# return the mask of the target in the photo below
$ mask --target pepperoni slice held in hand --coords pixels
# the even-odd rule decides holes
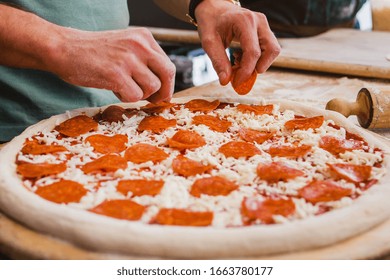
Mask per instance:
[[[91,131],[96,131],[98,128],[98,124],[96,121],[89,117],[84,115],[80,115],[75,117],[74,117],[63,122],[55,127],[54,130],[55,130],[61,133],[62,135],[70,137],[76,137]]]
[[[161,102],[159,103],[149,103],[146,105],[140,108],[140,110],[141,110],[148,114],[157,114],[162,113],[162,112],[175,106],[177,104],[166,102]]]
[[[254,198],[245,198],[242,202],[242,206],[241,211],[245,223],[249,224],[257,220],[259,220],[266,224],[271,224],[275,222],[273,216],[275,215],[279,215],[287,217],[295,213],[295,205],[291,198],[285,199],[279,199],[267,198],[262,201],[260,201]]]
[[[243,113],[253,113],[256,115],[263,115],[265,114],[272,115],[273,111],[273,107],[274,108],[272,104],[268,105],[254,105],[240,104],[238,105],[237,106],[237,110]]]
[[[249,158],[250,157],[261,154],[261,152],[254,144],[241,141],[232,141],[223,145],[219,148],[219,152],[225,155],[225,157],[232,157],[237,159],[241,157]]]
[[[268,153],[273,157],[277,156],[280,157],[296,158],[305,156],[305,155],[311,151],[311,146],[307,145],[302,145],[298,146],[294,145],[274,145],[269,148]]]
[[[17,171],[22,177],[30,179],[39,178],[46,176],[55,175],[61,173],[65,171],[67,167],[65,163],[56,164],[42,163],[20,163],[17,167]]]
[[[354,183],[358,183],[366,181],[370,178],[371,174],[372,167],[370,166],[365,165],[343,164],[328,164],[329,167],[333,178],[338,179],[343,179],[350,182]]]
[[[229,195],[233,191],[239,187],[235,183],[224,178],[219,176],[214,176],[205,178],[197,179],[191,187],[190,194],[196,197],[200,197],[202,193],[203,194],[214,196],[222,195],[225,196]]]
[[[213,169],[213,165],[205,165],[201,163],[187,158],[181,155],[180,155],[174,159],[172,163],[172,167],[173,171],[180,175],[187,177],[189,176],[193,176],[198,174],[202,174]]]
[[[330,136],[323,136],[320,141],[319,143],[319,147],[337,156],[342,153],[344,153],[347,151],[351,151],[357,149],[362,149],[363,147],[363,143],[365,143],[358,140],[350,139],[347,140]]]
[[[135,202],[128,200],[121,200],[107,200],[93,208],[89,210],[94,213],[111,217],[119,219],[128,220],[139,220],[142,216],[146,208],[146,207]]]
[[[187,130],[180,130],[171,138],[167,139],[168,146],[171,148],[178,149],[178,150],[193,149],[203,146],[207,143],[206,142],[203,137],[196,132]]]
[[[85,141],[90,143],[90,144],[94,149],[94,151],[100,153],[104,154],[113,153],[119,153],[125,150],[126,148],[126,144],[128,140],[127,136],[118,134],[113,136],[99,135],[92,135],[86,138]]]
[[[189,109],[192,112],[198,112],[196,111],[205,112],[209,112],[214,110],[220,105],[220,101],[219,100],[215,100],[211,102],[206,100],[200,99],[195,99],[190,101],[185,104],[185,108]]]
[[[81,167],[82,171],[86,174],[88,174],[94,172],[114,172],[118,170],[119,169],[126,169],[127,165],[127,161],[125,159],[118,155],[114,154],[110,154],[103,156],[91,162],[87,163]]]
[[[87,194],[87,190],[80,184],[74,181],[68,180],[62,180],[55,183],[45,186],[39,187],[35,193],[45,199],[57,203],[79,203],[82,197]]]
[[[239,137],[245,141],[252,143],[256,143],[261,144],[270,139],[274,136],[275,133],[273,132],[264,132],[252,129],[245,128],[241,128],[239,131]]]
[[[192,123],[196,125],[200,125],[202,124],[208,126],[211,130],[219,132],[226,132],[228,129],[232,124],[230,121],[222,120],[219,118],[214,116],[204,115],[197,115],[199,116],[194,116],[192,120]]]
[[[152,222],[154,223],[162,225],[186,226],[211,226],[213,219],[213,212],[194,212],[181,209],[174,209],[162,208],[158,213]]]
[[[298,195],[303,198],[307,201],[314,204],[320,202],[326,202],[339,200],[344,197],[348,196],[352,194],[352,190],[350,189],[343,188],[331,181],[313,181],[302,188],[298,190]]]
[[[138,127],[138,131],[142,132],[146,130],[155,133],[160,133],[167,129],[167,128],[176,126],[176,120],[173,119],[169,120],[164,118],[160,116],[147,116],[139,123]]]
[[[125,159],[134,163],[138,164],[146,162],[151,161],[154,163],[156,163],[164,160],[170,156],[161,149],[155,146],[149,144],[143,143],[138,143],[128,148],[125,153]]]
[[[61,152],[66,152],[67,150],[64,146],[58,145],[50,145],[40,144],[36,141],[30,141],[26,142],[21,151],[24,154],[36,155],[51,154]]]
[[[136,180],[125,180],[119,181],[117,187],[117,191],[127,196],[128,192],[132,192],[132,196],[141,196],[145,195],[154,196],[160,193],[161,190],[164,185],[164,181],[152,180],[138,179],[134,179]]]
[[[286,182],[287,181],[304,175],[305,173],[297,169],[296,169],[289,167],[283,163],[279,162],[273,162],[269,164],[259,164],[256,171],[259,178],[268,182],[269,183],[277,183],[278,181],[282,181]]]
[[[322,116],[315,116],[317,117],[305,118],[301,118],[290,120],[285,123],[285,128],[289,130],[302,130],[315,129],[321,127],[324,121],[324,117]]]
[[[257,77],[257,73],[256,70],[253,71],[251,75],[247,80],[240,84],[237,84],[236,79],[236,75],[239,68],[238,64],[237,66],[236,64],[233,68],[231,80],[231,83],[234,90],[240,95],[244,95],[248,94],[251,90],[256,81]]]

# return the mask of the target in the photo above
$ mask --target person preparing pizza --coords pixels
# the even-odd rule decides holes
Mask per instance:
[[[127,2],[123,0],[110,2],[100,0],[88,1],[66,1],[50,0],[39,1],[14,0],[0,2],[0,64],[0,121],[0,142],[6,142],[32,124],[49,117],[75,108],[98,106],[119,102],[116,96],[123,102],[133,102],[144,99],[154,102],[169,100],[173,92],[175,67],[148,31],[143,28],[128,28],[129,16]],[[267,69],[279,53],[280,47],[269,27],[265,16],[240,7],[227,0],[218,0],[184,1],[165,1],[169,9],[175,9],[175,13],[192,14],[196,19],[204,48],[212,60],[221,84],[225,85],[230,81],[232,70],[224,50],[233,38],[241,42],[243,51],[241,66],[235,78],[239,83],[248,79],[255,70],[260,74]]]

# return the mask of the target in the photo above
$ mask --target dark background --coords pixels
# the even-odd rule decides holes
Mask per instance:
[[[128,0],[128,4],[130,13],[130,25],[157,27],[171,28],[180,29],[196,29],[192,24],[184,22],[173,17],[161,10],[158,6],[154,4],[152,0]]]

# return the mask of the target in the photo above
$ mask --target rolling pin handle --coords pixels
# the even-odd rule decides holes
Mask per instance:
[[[360,107],[358,102],[349,102],[348,100],[340,98],[336,98],[329,101],[326,106],[326,109],[329,110],[335,111],[340,113],[346,117],[348,117],[352,115],[358,115],[360,112]]]

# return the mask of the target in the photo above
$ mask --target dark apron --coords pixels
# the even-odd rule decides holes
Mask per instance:
[[[278,37],[301,37],[317,35],[332,28],[341,27],[354,27],[356,14],[367,0],[241,0],[242,6],[251,10],[261,12],[266,15],[272,29]]]

